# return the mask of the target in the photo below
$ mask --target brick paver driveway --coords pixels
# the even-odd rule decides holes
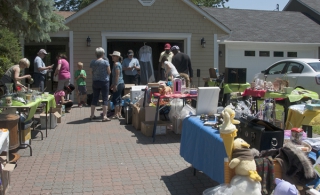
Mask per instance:
[[[199,195],[206,189],[217,184],[199,171],[194,177],[192,166],[179,156],[180,142],[180,136],[170,132],[164,136],[158,136],[154,145],[151,138],[145,136],[130,125],[125,125],[124,121],[114,120],[110,122],[90,122],[88,118],[90,113],[90,108],[86,107],[80,108],[76,107],[64,116],[61,123],[54,129],[48,131],[48,137],[41,141],[39,134],[32,142],[33,156],[29,156],[29,149],[24,149],[17,151],[21,155],[16,168],[11,175],[11,185],[7,195],[23,195],[32,194],[36,195],[47,194],[117,194],[133,195],[172,194],[182,195],[186,194]]]

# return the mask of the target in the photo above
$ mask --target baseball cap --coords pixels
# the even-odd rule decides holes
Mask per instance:
[[[128,55],[134,55],[134,54],[133,50],[128,50],[127,56]]]
[[[38,53],[41,53],[48,54],[45,49],[40,49]]]
[[[175,45],[171,47],[172,52],[174,50],[180,50],[179,46]]]
[[[169,43],[166,43],[164,47],[165,50],[170,50],[171,46]]]

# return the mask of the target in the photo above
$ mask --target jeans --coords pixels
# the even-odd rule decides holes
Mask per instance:
[[[98,106],[98,102],[100,94],[100,91],[102,96],[103,105],[108,105],[109,85],[109,81],[93,81],[92,87],[93,91],[93,96],[92,100],[91,105]]]
[[[138,74],[134,75],[124,75],[126,85],[127,84],[131,84],[140,85],[140,75]]]
[[[117,91],[113,93],[112,100],[114,106],[118,106],[121,105],[121,96],[122,92],[124,89],[124,83],[121,83],[117,85]]]
[[[34,73],[34,82],[33,86],[36,88],[39,88],[39,91],[42,92],[44,91],[44,86],[46,75],[39,73]]]

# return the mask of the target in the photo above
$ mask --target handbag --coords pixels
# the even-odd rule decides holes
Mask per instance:
[[[254,148],[260,151],[265,150],[281,148],[283,146],[284,136],[284,130],[268,122],[251,116],[243,115],[238,119],[241,123],[237,125],[238,130],[237,134],[237,138],[241,138],[249,144],[250,144],[251,148]]]

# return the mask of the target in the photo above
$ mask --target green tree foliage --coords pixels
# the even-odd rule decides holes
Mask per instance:
[[[203,6],[208,7],[225,7],[224,4],[230,0],[192,0],[192,1],[194,4]]]
[[[54,4],[57,9],[61,11],[78,11],[82,9],[97,0],[55,0],[55,4]]]
[[[0,28],[8,28],[12,32],[23,38],[27,41],[34,41],[38,42],[43,41],[50,41],[49,33],[67,29],[67,28],[64,24],[64,18],[55,13],[54,0],[0,0]]]
[[[20,48],[19,39],[15,36],[16,35],[8,30],[9,29],[4,28],[0,28],[0,78],[1,78],[7,69],[11,66],[18,63],[18,62],[22,57],[21,46]]]

